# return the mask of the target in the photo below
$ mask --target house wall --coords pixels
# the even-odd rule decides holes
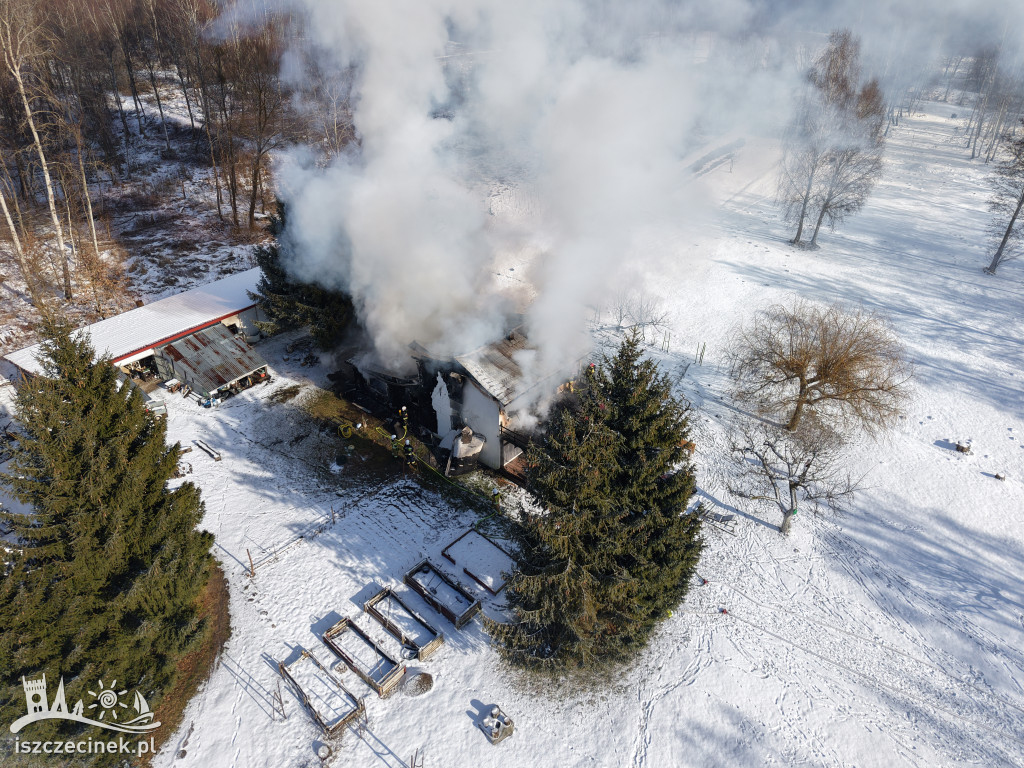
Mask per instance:
[[[478,460],[485,465],[494,469],[501,469],[501,458],[499,429],[500,425],[500,410],[497,401],[480,390],[474,382],[468,379],[463,389],[462,410],[463,421],[475,432],[484,437],[486,441]]]

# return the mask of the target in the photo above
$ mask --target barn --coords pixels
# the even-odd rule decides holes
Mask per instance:
[[[261,270],[253,268],[83,327],[78,332],[89,336],[98,356],[107,356],[126,375],[143,382],[176,380],[204,398],[223,396],[265,376],[268,365],[248,343],[260,337],[255,321],[263,319],[259,308],[248,294],[256,289]],[[43,373],[38,360],[42,345],[35,344],[4,356],[22,375],[31,376]]]

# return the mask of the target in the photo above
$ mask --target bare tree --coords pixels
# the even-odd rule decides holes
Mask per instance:
[[[842,459],[843,441],[835,432],[819,422],[807,419],[796,431],[789,431],[772,424],[752,419],[740,419],[733,427],[730,439],[732,453],[738,459],[740,466],[730,485],[730,491],[744,498],[759,501],[779,510],[781,514],[780,533],[786,536],[802,502],[817,510],[823,507],[834,510],[853,496],[859,484],[846,472]]]
[[[25,113],[26,122],[40,163],[52,223],[57,242],[58,257],[61,263],[64,294],[66,299],[72,299],[72,286],[68,258],[65,248],[63,227],[57,212],[53,185],[49,167],[35,119],[36,111],[33,107],[26,81],[31,62],[38,52],[36,45],[41,24],[36,20],[32,3],[21,0],[18,2],[4,2],[0,7],[0,42],[6,67],[15,82]]]
[[[818,210],[810,246],[816,247],[822,222],[833,226],[862,207],[881,171],[884,142],[884,104],[877,81],[873,80],[860,87],[859,43],[847,29],[831,33],[828,45],[808,72],[809,89],[804,96],[788,136],[778,186],[778,199],[787,220],[796,223],[797,228],[792,243],[801,246],[806,220]]]
[[[993,192],[989,205],[990,209],[994,215],[992,226],[993,233],[998,240],[998,245],[991,261],[985,271],[994,275],[999,265],[1019,255],[1019,248],[1021,240],[1021,229],[1018,225],[1021,212],[1024,207],[1024,136],[1018,136],[1006,142],[1008,157],[998,164],[992,178]]]
[[[827,222],[831,230],[847,216],[860,210],[881,174],[884,139],[883,129],[885,108],[880,88],[875,79],[861,87],[854,107],[856,120],[845,120],[844,131],[846,136],[834,135],[832,145],[824,156],[823,168],[818,177],[818,188],[815,202],[819,210],[809,247],[816,248],[818,235],[823,222]]]
[[[805,103],[794,130],[790,132],[785,144],[777,190],[778,202],[782,206],[784,219],[797,222],[797,230],[791,242],[798,245],[802,242],[803,232],[808,213],[812,206],[812,201],[820,182],[819,177],[824,168],[830,142],[838,116],[834,108],[817,109]]]
[[[759,313],[751,324],[736,330],[729,353],[737,397],[756,406],[764,415],[785,417],[787,430],[797,430],[805,411],[813,411],[819,420],[836,428],[855,425],[874,435],[893,423],[905,405],[912,368],[906,359],[906,352],[888,324],[879,315],[862,309],[846,311],[838,303],[822,307],[800,300],[791,306],[774,305]]]
[[[658,331],[663,331],[667,329],[670,317],[669,313],[658,298],[648,293],[627,288],[620,288],[611,297],[609,310],[619,330],[636,329],[645,330],[649,328]]]

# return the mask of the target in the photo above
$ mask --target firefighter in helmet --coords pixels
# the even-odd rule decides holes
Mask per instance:
[[[414,464],[415,460],[414,449],[409,439],[406,439],[404,446],[404,451],[406,464],[410,466]]]
[[[393,458],[397,459],[401,459],[401,445],[398,438],[397,434],[391,434],[391,450]]]

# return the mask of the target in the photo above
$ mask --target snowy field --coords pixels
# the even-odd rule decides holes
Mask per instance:
[[[321,765],[315,750],[326,740],[277,673],[277,662],[294,660],[304,647],[332,666],[336,661],[318,636],[342,616],[352,617],[397,659],[401,649],[360,607],[386,584],[447,638],[435,656],[407,667],[433,675],[433,689],[420,696],[401,690],[382,701],[345,667],[332,667],[351,691],[366,698],[368,725],[331,740],[330,766],[404,766],[419,749],[427,766],[591,766],[663,768],[667,766],[1024,766],[1024,375],[1024,263],[1011,263],[995,278],[985,275],[986,167],[966,160],[948,107],[936,104],[903,122],[889,137],[886,175],[865,210],[836,234],[824,233],[819,252],[794,251],[772,205],[776,149],[756,140],[703,179],[723,211],[711,234],[678,243],[678,260],[650,283],[676,312],[668,352],[657,339],[651,349],[673,376],[682,372],[700,343],[708,345],[703,365],[690,365],[678,386],[694,403],[699,498],[738,521],[734,536],[709,526],[698,584],[633,669],[625,670],[609,688],[581,693],[526,686],[499,665],[478,618],[460,632],[400,583],[405,570],[427,556],[484,601],[484,613],[499,616],[501,595],[492,599],[439,553],[477,517],[403,477],[358,482],[358,456],[337,476],[328,471],[335,443],[310,428],[294,405],[268,401],[275,388],[324,374],[283,359],[285,338],[260,345],[278,377],[210,411],[174,398],[168,402],[171,437],[186,445],[203,438],[223,455],[219,463],[197,449],[185,456],[207,504],[206,521],[230,583],[232,635],[211,678],[187,709],[182,726],[154,762],[163,768],[293,768]],[[776,533],[777,520],[729,495],[725,426],[731,417],[721,356],[730,326],[762,307],[794,296],[861,303],[889,314],[918,366],[914,400],[902,425],[880,443],[861,442],[852,449],[853,474],[870,473],[852,508],[839,518],[800,514],[788,540]],[[515,720],[515,734],[496,747],[477,726],[495,704]],[[954,452],[957,440],[971,440],[971,455]],[[279,689],[287,718],[275,706]],[[249,579],[249,553],[258,567]]]

